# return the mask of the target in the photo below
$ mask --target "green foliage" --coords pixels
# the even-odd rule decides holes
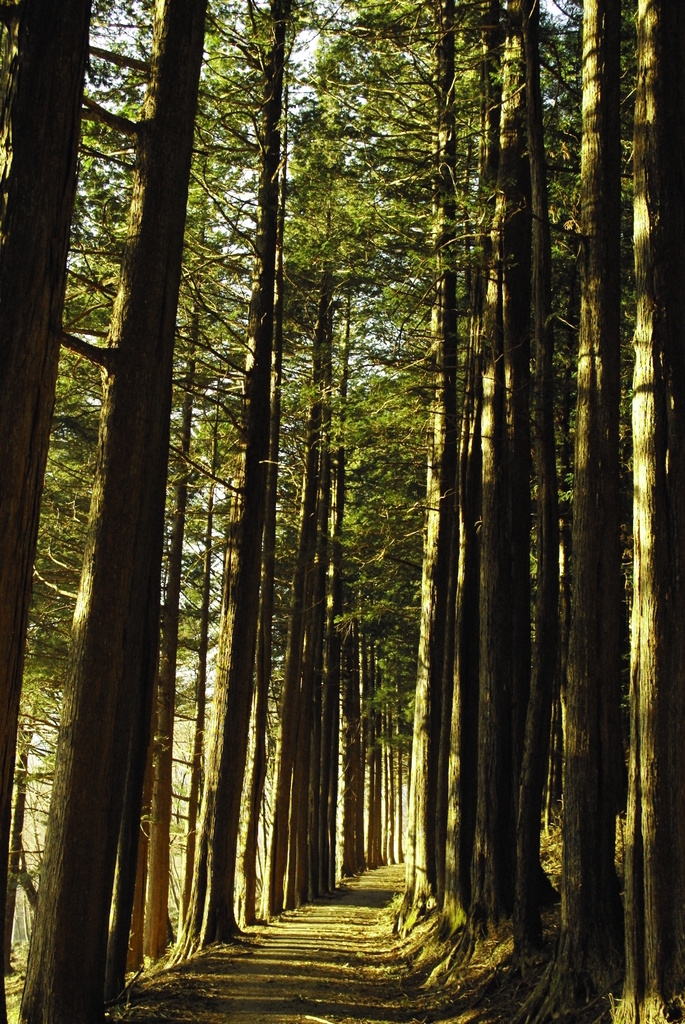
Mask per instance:
[[[293,559],[296,546],[307,412],[312,397],[311,348],[323,272],[334,277],[332,449],[344,444],[347,463],[347,499],[343,539],[347,619],[357,615],[375,646],[383,682],[379,700],[396,706],[408,730],[415,682],[425,496],[426,431],[434,379],[431,358],[431,315],[435,294],[435,34],[433,5],[415,0],[308,1],[298,5],[288,75],[288,191],[285,236],[285,348],[274,645],[276,677],[284,657]],[[211,490],[214,503],[210,653],[216,645],[227,520],[235,470],[242,448],[240,421],[255,230],[263,62],[269,46],[269,3],[223,0],[210,6],[188,209],[178,332],[169,491],[182,473],[189,481],[180,624],[179,710],[193,716],[206,525]],[[63,353],[44,496],[26,665],[23,713],[27,722],[48,722],[37,745],[47,766],[61,694],[97,444],[101,371],[82,359]],[[561,0],[543,9],[541,51],[553,244],[559,464],[565,513],[570,507],[578,294],[581,50],[582,3]],[[134,137],[90,116],[83,123],[78,195],[72,231],[64,330],[96,345],[106,344],[127,224],[135,152]],[[481,241],[492,200],[479,177],[481,4],[457,4],[455,104],[457,119],[454,240],[441,260],[458,271],[460,337],[468,337],[471,272],[482,256]],[[151,37],[152,0],[96,0],[91,44],[124,59],[117,63],[92,53],[85,95],[100,107],[132,122],[140,117]],[[624,40],[626,345],[633,326],[630,136],[633,47],[629,3]],[[193,429],[188,462],[179,455],[180,409],[188,388],[193,396]],[[630,460],[629,360],[625,360],[624,464]],[[343,346],[350,343],[348,397],[340,397]]]

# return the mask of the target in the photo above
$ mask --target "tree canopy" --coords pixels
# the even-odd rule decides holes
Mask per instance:
[[[3,6],[0,286],[0,557],[2,737],[0,857],[10,859],[5,961],[39,895],[21,1019],[28,1024],[90,1023],[146,958],[181,957],[236,934],[241,924],[311,899],[347,874],[407,857],[406,890],[395,926],[406,934],[427,914],[463,966],[494,927],[512,927],[515,970],[539,954],[544,908],[559,902],[557,949],[517,1019],[538,1022],[623,994],[619,1020],[670,1020],[685,997],[679,942],[685,866],[681,803],[680,456],[682,141],[685,83],[677,49],[685,32],[679,0],[400,0],[161,0],[26,1]],[[560,876],[542,870],[542,825],[559,829],[564,852]],[[84,874],[74,850],[83,836],[90,868]],[[16,757],[15,829],[9,824]],[[74,971],[89,974],[74,995]]]

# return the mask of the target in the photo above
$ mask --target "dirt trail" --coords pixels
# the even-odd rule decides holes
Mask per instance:
[[[248,930],[246,936],[234,945],[214,948],[169,971],[160,971],[132,989],[129,1007],[117,1007],[111,1017],[132,1024],[175,1022],[199,1024],[306,1024],[407,1024],[418,1019],[411,1014],[410,1001],[400,989],[405,965],[391,932],[389,905],[403,884],[403,868],[387,867],[372,871],[346,884],[342,891],[288,914],[272,924]]]

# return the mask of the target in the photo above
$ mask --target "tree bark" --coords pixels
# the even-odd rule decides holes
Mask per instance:
[[[349,346],[350,320],[348,303],[345,338],[341,354],[342,370],[339,388],[340,410],[339,430],[341,439],[337,449],[334,466],[334,480],[333,517],[331,543],[331,572],[330,595],[328,608],[322,710],[321,760],[319,828],[320,832],[319,849],[320,862],[319,877],[321,888],[333,893],[336,882],[336,857],[338,790],[338,763],[340,739],[341,643],[339,620],[343,610],[343,583],[342,540],[345,500],[345,462],[344,417],[349,367]]]
[[[397,863],[401,865],[404,861],[404,815],[403,811],[404,789],[404,752],[402,746],[398,744],[397,786]],[[398,734],[398,740],[401,740],[401,734]]]
[[[314,683],[317,640],[316,635],[318,623],[316,612],[318,566],[313,562],[310,568],[310,581],[302,666],[296,746],[297,754],[293,768],[293,774],[290,819],[290,855],[289,859],[286,910],[301,905],[307,901],[309,889],[309,816],[310,774],[312,754],[312,736],[314,725]]]
[[[271,0],[271,46],[264,62],[263,120],[261,126],[261,161],[257,207],[256,259],[248,325],[249,352],[246,370],[243,423],[245,443],[231,516],[232,547],[230,569],[225,582],[207,772],[190,906],[179,948],[179,955],[188,955],[199,947],[230,939],[237,931],[234,903],[235,874],[242,788],[244,776],[253,686],[253,672],[259,609],[259,594],[270,419],[270,393],[278,213],[278,168],[281,157],[279,122],[281,116],[286,35],[291,0]]]
[[[438,875],[443,859],[437,852],[438,843],[444,848],[447,816],[448,727],[440,728],[444,715],[451,715],[453,676],[454,611],[455,587],[451,585],[454,569],[455,495],[457,456],[456,373],[457,355],[456,306],[456,275],[445,256],[455,228],[454,182],[456,143],[452,88],[454,75],[454,0],[443,0],[439,8],[438,43],[438,114],[437,153],[434,195],[436,274],[436,292],[432,324],[435,389],[429,434],[420,631],[415,706],[406,867],[405,894],[397,925],[407,930],[438,892]],[[441,738],[444,756],[440,762]]]
[[[558,656],[555,672],[548,772],[545,799],[545,823],[547,827],[559,817],[563,792],[563,720],[567,686],[569,637],[571,616],[572,546],[572,498],[563,492],[559,496],[559,579]],[[565,328],[562,335],[564,368],[560,399],[558,432],[561,439],[559,447],[560,480],[571,480],[573,471],[573,443],[571,424],[575,362],[574,354],[577,350],[577,329],[573,325],[579,321],[579,303],[577,293],[577,272],[578,258],[573,261]]]
[[[376,832],[376,791],[376,758],[375,753],[377,740],[376,727],[376,718],[373,706],[375,678],[373,652],[369,655],[365,635],[362,633],[362,683],[363,705],[363,727],[366,739],[365,747],[366,777],[365,795],[366,803],[365,815],[366,829],[365,864],[367,869],[379,867],[375,842]]]
[[[156,667],[150,696],[146,687],[140,687],[137,708],[133,714],[126,756],[126,770],[112,899],[111,904],[104,991],[106,1001],[116,999],[125,987],[125,977],[132,933],[132,921],[137,885],[144,886],[147,881],[147,867],[140,878],[138,851],[141,844],[147,851],[149,832],[144,835],[140,826],[145,813],[149,824],[152,771],[150,752],[154,730],[151,722],[157,718],[151,711],[158,683]],[[140,926],[144,928],[144,909],[139,920]],[[140,963],[143,956],[141,946]]]
[[[374,729],[376,741],[373,753],[374,757],[374,782],[375,786],[374,807],[374,838],[373,842],[374,856],[376,866],[380,866],[386,863],[384,855],[383,840],[383,763],[384,741],[382,726],[382,710],[378,703],[378,693],[380,689],[380,672],[375,657],[375,648],[373,648],[374,657],[373,664],[374,691],[377,696],[374,716],[375,720]]]
[[[529,608],[529,530],[530,526],[528,397],[529,377],[530,254],[529,174],[525,146],[525,70],[523,62],[520,0],[508,0],[503,61],[499,159],[492,238],[493,265],[485,299],[483,351],[482,478],[482,530],[481,534],[479,752],[476,821],[472,867],[470,916],[475,927],[487,926],[511,911],[513,905],[516,798],[528,688],[530,641]]]
[[[531,502],[530,483],[532,474],[530,401],[531,260],[532,223],[530,162],[528,157],[526,63],[524,48],[522,0],[508,0],[500,150],[500,170],[506,191],[507,217],[503,225],[502,248],[505,260],[502,304],[506,389],[508,504],[507,515],[511,546],[510,556],[511,572],[512,746],[512,807],[511,828],[515,831],[518,797],[518,781],[522,763],[525,727],[530,688],[531,654],[531,619],[530,558]]]
[[[540,838],[542,795],[546,777],[554,680],[558,656],[559,550],[553,378],[552,282],[551,243],[548,203],[538,37],[539,27],[539,6],[536,0],[524,0],[523,7],[528,128],[528,147],[531,177],[531,208],[533,224],[533,284],[535,351],[535,455],[537,487],[537,583],[535,597],[535,645],[533,657],[530,700],[527,713],[518,805],[515,899],[513,920],[515,948],[518,956],[526,957],[529,946],[542,943],[542,927],[539,908],[541,897]]]
[[[152,742],[148,742],[145,772],[141,802],[141,810],[139,824],[140,834],[138,838],[134,891],[123,978],[126,972],[139,970],[144,963],[143,941],[144,935],[145,904],[149,835],[149,820],[152,790]],[[108,961],[105,991],[110,992],[115,986],[112,982],[112,975],[119,977],[118,954],[108,948]],[[150,724],[150,739],[156,726],[154,719],[155,696],[153,692],[153,711]],[[112,945],[112,934],[115,929],[113,921],[110,927],[110,948]],[[110,967],[110,962],[116,957],[117,962]],[[121,985],[117,993],[121,991]]]
[[[322,297],[329,292],[325,273],[320,294],[319,309],[312,354],[315,395],[309,413],[305,470],[303,479],[298,550],[293,580],[284,677],[273,789],[274,803],[272,830],[264,891],[263,915],[267,918],[280,913],[293,900],[294,866],[291,856],[288,870],[288,851],[293,837],[291,831],[291,809],[295,791],[293,777],[298,739],[298,720],[303,707],[301,689],[303,660],[308,613],[308,590],[315,561],[317,537],[317,508],[320,437],[321,433],[322,411],[319,389],[322,334],[329,304]],[[290,901],[285,897],[286,869],[289,875]]]
[[[285,906],[300,905],[307,900],[309,891],[309,801],[315,704],[314,689],[322,651],[323,621],[327,567],[327,532],[330,504],[330,468],[328,446],[330,422],[330,412],[325,393],[325,371],[330,378],[332,278],[328,272],[323,272],[313,350],[313,373],[314,399],[310,414],[311,432],[309,442],[313,447],[312,458],[307,460],[307,472],[314,473],[314,480],[305,482],[305,491],[314,488],[315,504],[312,543],[305,571],[307,577],[305,607],[305,614],[296,746],[297,754],[293,768],[292,795],[290,822],[291,856],[288,867],[288,890],[290,897]],[[323,370],[328,360],[328,371]]]
[[[386,815],[385,859],[388,864],[396,864],[396,786],[394,732],[394,723],[391,711],[389,707],[386,711],[386,734],[387,740],[385,749],[386,767],[386,793],[385,797]]]
[[[354,858],[357,872],[361,873],[367,868],[364,835],[364,815],[365,769],[367,754],[367,734],[363,726],[363,717],[365,713],[364,696],[366,692],[365,675],[367,671],[364,654],[365,646],[365,635],[360,623],[360,615],[355,615],[351,625],[352,630],[351,643],[347,654],[350,660],[349,669],[352,681],[351,693],[354,706],[354,717],[360,724],[354,738],[353,759],[354,757],[353,784],[355,788],[355,817],[354,831],[355,843]]]
[[[473,310],[466,364],[466,381],[462,415],[459,470],[459,545],[455,637],[455,677],[451,724],[451,746],[449,764],[449,805],[445,857],[445,883],[443,896],[441,931],[448,937],[465,924],[470,906],[471,881],[470,874],[475,828],[478,749],[479,629],[480,541],[482,479],[481,420],[482,404],[481,325],[483,277],[479,271],[474,277],[472,302]]]
[[[15,779],[16,794],[12,822],[9,856],[7,904],[5,908],[4,931],[4,975],[12,974],[11,956],[12,938],[16,905],[16,896],[21,868],[21,860],[23,852],[23,831],[26,807],[26,794],[30,737],[25,737],[21,740]]]
[[[322,760],[324,645],[327,622],[327,582],[329,577],[331,500],[332,496],[331,440],[332,411],[333,295],[331,288],[328,297],[322,355],[322,424],[317,521],[317,545],[310,631],[311,635],[313,684],[312,725],[310,732],[311,761],[310,765],[307,815],[309,830],[306,855],[308,868],[307,898],[312,899],[320,894],[322,883],[319,874],[320,806],[319,797],[321,786]],[[305,658],[305,671],[309,661]],[[302,879],[299,885],[304,892]]]
[[[360,700],[360,666],[358,629],[356,619],[352,619],[346,626],[342,646],[344,725],[343,764],[343,841],[342,876],[349,877],[365,868],[363,817],[364,782],[364,767],[362,737],[362,724]],[[361,814],[359,805],[361,801]],[[362,825],[360,833],[360,820]]]
[[[457,320],[457,276],[455,262],[457,219],[455,182],[457,177],[457,141],[454,91],[455,69],[455,0],[443,0],[440,9],[439,39],[437,53],[438,114],[436,192],[435,202],[438,213],[437,254],[439,276],[437,301],[434,313],[442,347],[442,402],[444,419],[444,450],[442,462],[442,516],[446,565],[444,571],[445,622],[439,688],[440,711],[435,806],[435,858],[436,888],[439,902],[444,896],[448,809],[450,739],[454,686],[454,657],[458,543],[457,478],[459,435],[457,396],[458,331]]]
[[[283,147],[284,155],[280,181],[280,194],[277,235],[276,289],[274,316],[274,341],[272,362],[269,456],[260,594],[260,612],[256,659],[255,748],[249,792],[249,815],[242,869],[245,888],[243,913],[244,923],[248,925],[256,922],[256,907],[257,859],[259,820],[267,769],[266,738],[268,703],[272,671],[272,650],[278,469],[280,438],[282,366],[283,356],[284,255],[283,246],[287,184],[287,137],[284,129]]]
[[[213,479],[209,487],[204,544],[202,593],[195,704],[196,710],[188,808],[188,829],[187,833],[181,920],[185,920],[190,904],[195,860],[197,833],[197,820],[202,786],[206,707],[207,667],[211,597],[214,511],[215,484]],[[218,410],[217,406],[213,430],[212,472],[216,473],[218,458]]]
[[[116,373],[105,380],[98,458],[80,588],[75,613],[38,907],[20,1019],[28,1024],[89,1024],[102,1018],[107,931],[132,715],[149,714],[158,640],[158,611],[175,324],[197,92],[203,47],[205,0],[169,0],[156,8],[151,79],[138,132],[138,155],[125,256],[110,331],[110,346],[117,349]]]
[[[614,863],[616,820],[622,797],[623,755],[620,732],[620,640],[623,591],[621,575],[619,483],[620,315],[620,0],[587,0],[584,7],[583,126],[581,185],[582,274],[573,510],[574,583],[568,671],[565,753],[561,927],[555,960],[530,1002],[538,1005],[537,1020],[583,1002],[617,980],[622,962],[622,912]]]
[[[620,959],[621,913],[615,869],[615,821],[622,799],[623,753],[620,738],[620,626],[623,591],[620,570],[620,539],[618,426],[620,389],[620,96],[620,0],[599,0],[585,4],[584,21],[582,208],[581,314],[579,347],[573,521],[574,585],[569,649],[565,789],[561,959],[567,944],[565,969],[576,992],[595,991],[614,978]]]
[[[641,1],[638,7],[638,69],[634,140],[634,224],[637,309],[633,403],[634,471],[634,586],[631,665],[631,739],[628,812],[625,844],[626,978],[616,1020],[633,1024],[652,1024],[681,1017],[685,986],[684,936],[685,848],[683,841],[685,798],[682,783],[685,766],[683,673],[685,669],[685,638],[682,627],[685,597],[680,569],[685,555],[685,424],[682,405],[685,383],[683,360],[685,221],[680,200],[685,186],[685,76],[678,56],[685,44],[685,10],[675,0]]]
[[[162,638],[159,657],[156,728],[154,743],[154,775],[150,819],[147,900],[145,919],[144,954],[153,961],[163,957],[167,946],[168,900],[169,888],[174,720],[179,619],[183,562],[183,547],[188,489],[187,459],[190,451],[193,411],[192,390],[195,372],[195,357],[190,355],[183,401],[180,444],[181,456],[180,475],[174,489],[174,502],[168,559],[166,596],[162,611]],[[193,331],[197,337],[198,321],[195,312]]]
[[[0,160],[0,605],[0,804],[0,911],[4,916],[17,721],[40,504],[52,417],[60,346],[68,244],[75,192],[84,71],[87,55],[91,0],[24,1],[19,19],[6,34],[9,49],[5,55]],[[4,986],[0,986],[0,1021],[6,1018]]]
[[[449,805],[445,857],[445,885],[443,894],[441,932],[449,937],[466,923],[471,901],[471,867],[475,830],[478,752],[478,718],[480,659],[480,597],[483,452],[481,429],[483,398],[483,341],[485,294],[492,248],[490,235],[483,231],[478,239],[483,253],[474,269],[467,271],[471,311],[468,347],[465,362],[465,382],[460,435],[458,500],[459,551],[455,617],[455,668],[448,784]],[[499,0],[490,0],[484,13],[481,34],[482,55],[480,72],[481,138],[478,173],[481,201],[487,205],[494,187],[499,159],[499,126],[500,120],[499,65],[500,19]],[[473,228],[467,223],[464,233],[469,238]]]

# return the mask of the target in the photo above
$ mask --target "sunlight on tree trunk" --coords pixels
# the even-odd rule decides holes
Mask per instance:
[[[679,55],[685,45],[685,11],[675,0],[641,1],[638,6],[638,76],[634,144],[634,227],[637,298],[636,356],[633,392],[635,579],[632,627],[631,686],[631,742],[628,815],[626,825],[626,975],[622,1000],[616,1016],[620,1024],[651,1024],[681,1018],[685,987],[682,939],[685,927],[685,847],[683,841],[685,797],[682,781],[685,770],[685,704],[682,681],[685,670],[685,637],[682,626],[685,595],[679,569],[685,557],[683,525],[685,514],[685,428],[680,407],[685,386],[682,355],[685,318],[685,225],[681,200],[685,179],[685,158],[682,141],[685,124],[685,76]]]
[[[247,749],[259,607],[259,590],[269,442],[270,394],[278,214],[278,169],[281,158],[280,127],[286,38],[290,8],[290,0],[272,0],[270,15],[270,46],[264,61],[264,105],[260,130],[262,138],[255,262],[248,328],[249,353],[246,368],[243,422],[245,445],[237,478],[231,516],[232,549],[224,592],[206,780],[190,904],[177,954],[182,957],[215,941],[228,941],[237,931],[234,902],[235,875],[241,799]]]
[[[0,913],[4,916],[14,762],[19,704],[41,495],[47,455],[59,357],[69,235],[76,185],[76,168],[84,72],[87,54],[91,0],[65,0],[50,3],[25,0],[4,32],[2,135],[0,141],[0,604],[0,860]],[[4,986],[0,986],[0,1021],[6,1019]]]
[[[149,720],[152,684],[157,654],[160,575],[176,314],[197,93],[203,48],[205,0],[170,0],[157,5],[151,78],[139,131],[138,154],[126,251],[110,331],[110,345],[117,370],[105,380],[98,459],[79,594],[76,606],[40,892],[20,1019],[28,1024],[88,1024],[102,1015],[108,922],[129,746],[135,723]],[[138,732],[147,740],[147,726]]]
[[[554,961],[522,1012],[536,1020],[547,1020],[553,1013],[576,1006],[615,982],[621,969],[622,919],[618,883],[614,866],[616,817],[622,802],[623,755],[620,733],[620,627],[622,596],[618,490],[619,471],[620,329],[620,135],[619,78],[620,0],[587,0],[584,10],[582,193],[582,225],[583,245],[573,510],[574,586],[569,654],[565,752],[561,931]]]

